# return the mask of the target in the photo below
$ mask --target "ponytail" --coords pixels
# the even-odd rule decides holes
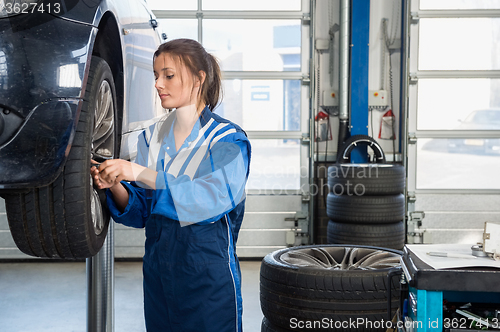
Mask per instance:
[[[219,66],[218,62],[214,56],[208,53],[207,54],[209,71],[206,74],[206,78],[201,91],[201,98],[204,99],[208,107],[212,112],[220,104],[222,97],[222,86],[220,66]]]

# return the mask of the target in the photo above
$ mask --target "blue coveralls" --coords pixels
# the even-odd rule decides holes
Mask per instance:
[[[242,331],[241,273],[235,247],[244,212],[245,200],[244,188],[248,177],[251,152],[250,142],[240,127],[205,108],[190,135],[176,153],[173,127],[175,120],[175,111],[169,114],[165,121],[156,124],[145,130],[139,137],[137,163],[158,171],[155,190],[142,188],[140,183],[123,183],[129,193],[129,203],[122,214],[113,201],[111,191],[107,192],[110,211],[114,221],[136,228],[146,227],[145,253],[143,262],[144,288],[144,304],[146,327],[149,332],[182,331],[212,331],[217,332]]]

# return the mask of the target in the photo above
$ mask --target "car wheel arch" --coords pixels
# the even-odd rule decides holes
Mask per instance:
[[[115,84],[117,108],[117,125],[121,127],[117,129],[117,133],[121,136],[122,123],[125,106],[124,95],[125,88],[124,71],[124,65],[125,61],[123,57],[122,47],[123,43],[122,37],[120,33],[118,21],[112,12],[106,11],[101,17],[98,23],[97,33],[91,45],[93,51],[89,54],[88,65],[92,57],[93,56],[97,56],[105,60],[109,66],[112,72]]]

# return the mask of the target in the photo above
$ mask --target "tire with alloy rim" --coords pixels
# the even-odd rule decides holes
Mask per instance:
[[[335,322],[327,330],[350,331],[386,331],[380,327],[380,323],[388,319],[388,289],[390,272],[400,269],[400,251],[383,248],[341,245],[317,245],[288,248],[276,251],[267,255],[262,261],[260,273],[260,285],[261,307],[264,315],[271,324],[284,329],[298,329],[297,324],[319,321]],[[398,305],[398,278],[390,278],[392,316]],[[355,328],[347,322],[357,322]]]
[[[348,192],[358,192],[364,195],[392,195],[404,193],[406,176],[405,169],[402,165],[392,164],[338,164],[328,167],[328,185],[332,193],[339,195],[348,194]]]
[[[374,159],[376,163],[385,163],[385,155],[381,146],[372,138],[368,136],[364,135],[355,135],[348,138],[344,143],[342,149],[338,152],[337,157],[337,164],[345,163],[349,163],[351,159],[351,152],[357,147],[361,145],[362,146],[370,147],[372,149],[375,159]]]
[[[119,129],[116,122],[117,116],[115,87],[111,69],[103,59],[93,56],[91,62],[84,98],[72,146],[61,174],[52,184],[39,188],[34,188],[24,193],[6,195],[6,207],[10,230],[16,244],[21,251],[31,256],[72,259],[88,258],[98,253],[105,239],[109,222],[109,213],[104,205],[105,201],[104,191],[94,189],[90,172],[90,158],[100,161],[117,157],[119,146]]]
[[[327,228],[327,242],[331,244],[365,245],[396,249],[399,250],[403,249],[405,241],[405,229],[403,221],[391,224],[369,225],[352,224],[336,222],[329,220]]]

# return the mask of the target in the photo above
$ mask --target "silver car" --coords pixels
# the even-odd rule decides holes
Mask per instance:
[[[454,153],[494,154],[500,154],[500,139],[496,138],[475,138],[473,139],[470,138],[466,139],[448,139],[448,151]],[[497,131],[500,130],[500,109],[482,109],[480,110],[475,110],[468,115],[464,121],[462,121],[458,129],[463,130],[493,130]]]

